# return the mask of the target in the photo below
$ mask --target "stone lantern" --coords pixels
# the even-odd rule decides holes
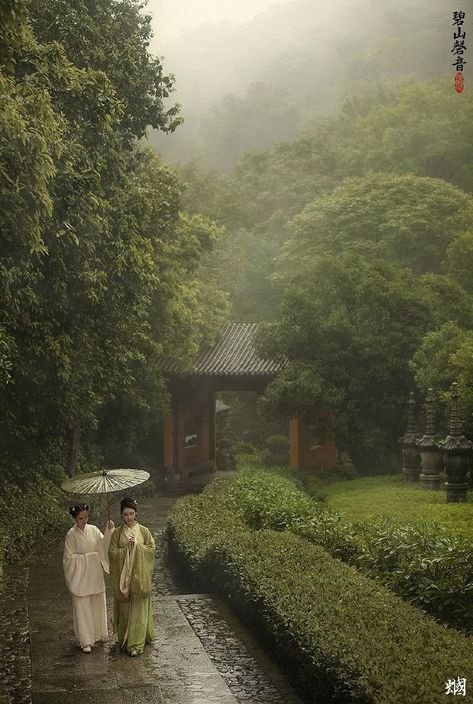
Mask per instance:
[[[435,399],[433,389],[429,388],[425,403],[426,411],[426,418],[425,433],[416,443],[420,454],[422,471],[420,475],[420,483],[423,488],[430,490],[438,490],[440,487],[441,476],[440,475],[443,469],[443,454],[439,447],[439,442],[440,438],[435,431]]]
[[[449,433],[445,439],[438,444],[444,454],[444,462],[447,475],[447,481],[445,484],[447,495],[447,502],[466,502],[468,485],[466,481],[466,476],[469,466],[470,452],[473,445],[462,433],[462,425],[459,408],[459,393],[457,384],[453,383],[451,387],[451,394],[452,402],[449,429]]]
[[[420,466],[420,456],[417,444],[417,440],[418,434],[415,427],[414,414],[414,405],[415,407],[414,393],[411,391],[409,396],[407,429],[405,434],[400,438],[400,442],[403,461],[403,465],[402,472],[405,476],[406,482],[415,482],[419,480]]]

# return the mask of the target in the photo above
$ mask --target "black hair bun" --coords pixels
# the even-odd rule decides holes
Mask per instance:
[[[89,511],[89,505],[85,503],[79,503],[70,507],[69,510],[70,515],[74,518],[80,513],[83,511]]]
[[[121,500],[120,505],[120,512],[122,513],[125,508],[130,508],[136,511],[137,511],[137,504],[136,500],[130,497],[125,497]]]

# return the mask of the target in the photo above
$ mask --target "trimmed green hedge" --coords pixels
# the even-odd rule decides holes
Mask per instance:
[[[236,480],[230,484],[226,493],[226,504],[252,529],[268,528],[275,530],[289,529],[327,550],[332,555],[357,568],[367,576],[375,578],[401,596],[444,623],[468,632],[473,631],[473,546],[437,527],[419,527],[398,525],[386,520],[351,523],[329,508],[315,501],[286,478],[266,470],[243,470]]]
[[[445,684],[450,678],[465,677],[470,684],[473,680],[472,641],[451,629],[440,626],[378,584],[331,556],[325,551],[288,531],[250,530],[224,503],[228,484],[220,485],[210,486],[203,494],[179,500],[169,518],[168,531],[171,547],[204,580],[229,595],[241,613],[262,628],[280,657],[298,680],[310,702],[350,704],[435,704],[446,701]]]

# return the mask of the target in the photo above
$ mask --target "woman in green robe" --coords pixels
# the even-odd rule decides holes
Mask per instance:
[[[114,597],[114,631],[117,641],[133,657],[143,652],[145,642],[151,642],[154,638],[154,628],[151,599],[151,580],[155,557],[155,542],[148,528],[137,522],[137,502],[129,497],[124,497],[120,505],[123,525],[113,532],[109,552],[110,574]]]

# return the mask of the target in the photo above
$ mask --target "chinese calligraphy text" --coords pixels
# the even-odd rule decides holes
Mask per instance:
[[[452,20],[452,25],[454,29],[453,36],[454,43],[451,52],[454,55],[455,61],[452,65],[455,67],[456,71],[454,84],[456,92],[460,93],[463,92],[464,86],[464,75],[463,73],[465,64],[467,63],[464,57],[467,48],[465,44],[466,32],[463,27],[465,20],[466,13],[462,10],[453,11]]]

